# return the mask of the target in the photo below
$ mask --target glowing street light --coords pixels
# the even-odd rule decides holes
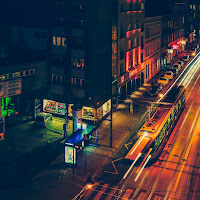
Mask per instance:
[[[91,177],[88,177],[85,183],[86,183],[86,186],[84,186],[88,189],[91,189],[94,183],[95,182],[93,182]]]

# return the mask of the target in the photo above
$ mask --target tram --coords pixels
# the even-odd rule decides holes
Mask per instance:
[[[152,148],[151,155],[151,160],[157,158],[160,154],[162,151],[175,125],[185,106],[186,95],[186,91],[184,87],[185,86],[181,86],[175,85],[167,94],[160,103],[158,107],[153,112],[150,117],[144,124],[138,132],[138,139],[131,149],[125,157],[125,159],[134,160],[136,159],[140,152],[143,158],[146,155],[150,148]]]

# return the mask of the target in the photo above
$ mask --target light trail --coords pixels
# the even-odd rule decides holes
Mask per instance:
[[[137,161],[141,155],[141,154],[140,152],[132,164],[127,171],[123,178],[124,179],[125,179],[132,168]]]
[[[170,153],[171,155],[172,148],[171,150],[168,155],[168,156],[165,161],[163,166],[156,180],[153,185],[152,190],[151,188],[150,193],[148,197],[148,200],[150,200],[153,195],[153,194],[155,190],[161,175],[163,171],[164,170],[167,163],[167,161],[169,157]],[[183,127],[183,126],[185,123],[188,117],[193,104],[194,104],[194,98],[189,109],[184,118],[184,121],[183,121],[179,130],[179,134],[178,132],[177,137],[180,133],[180,131]],[[199,74],[194,84],[187,97],[186,99],[187,101],[190,95],[191,95],[193,90],[196,87],[194,86],[198,84],[197,83],[200,77],[200,74]],[[199,93],[199,90],[198,91]]]
[[[135,147],[130,154],[131,156],[133,154],[136,149],[142,141],[144,139],[145,135],[143,135],[141,139],[140,137],[140,140],[136,146]]]
[[[185,159],[187,160],[192,143],[193,138],[193,134],[192,134],[194,129],[197,124],[196,123],[200,110],[200,107],[199,107],[194,120],[187,139],[185,145],[178,162],[175,170],[174,170],[175,172],[170,183],[168,187],[167,192],[164,198],[164,200],[167,200],[169,193],[171,190],[172,186],[176,173],[178,171],[179,163],[180,165],[182,158],[183,160],[183,154],[185,150],[186,145],[187,146],[187,150],[185,155],[184,158]],[[178,176],[175,183],[174,187],[173,187],[171,196],[173,197],[176,191],[181,175],[186,161],[182,161],[184,162],[181,167],[180,172],[179,170]],[[188,143],[189,141],[189,145],[187,145]],[[190,138],[191,135],[191,140]]]
[[[151,157],[151,155],[149,155],[147,159],[141,169],[138,174],[134,180],[136,182],[143,170],[146,165],[150,159]]]

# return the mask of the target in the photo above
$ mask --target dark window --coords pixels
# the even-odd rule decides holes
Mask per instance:
[[[143,36],[141,36],[141,49],[144,49],[144,43]]]
[[[141,53],[141,62],[143,62],[143,53]]]
[[[24,71],[21,71],[20,73],[20,77],[24,75]]]
[[[124,57],[124,51],[122,49],[120,52],[120,59],[123,59]]]
[[[124,69],[122,68],[124,68],[122,63],[121,65],[120,63],[120,75],[123,75],[124,71]]]
[[[79,87],[80,87],[80,79],[78,77],[76,80],[76,86]]]
[[[82,80],[82,88],[85,89],[86,87],[86,80]]]
[[[42,39],[46,39],[46,32],[41,32],[37,31],[36,33],[35,31],[35,37],[38,38]]]
[[[35,70],[33,69],[30,70],[30,75],[31,75],[35,74]]]
[[[124,38],[125,36],[125,34],[123,28],[121,26],[120,31],[120,38]]]
[[[25,73],[26,76],[29,75],[29,70],[26,70]]]
[[[13,78],[13,74],[11,72],[9,75],[9,79],[12,79]]]

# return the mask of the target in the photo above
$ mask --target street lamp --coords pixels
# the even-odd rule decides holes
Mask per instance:
[[[86,187],[87,189],[91,189],[94,183],[91,177],[88,177],[85,183],[86,183]]]

